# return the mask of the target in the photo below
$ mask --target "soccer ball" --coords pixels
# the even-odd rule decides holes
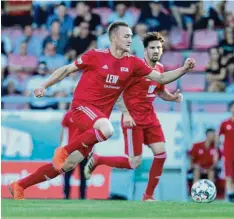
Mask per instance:
[[[192,188],[191,189],[191,195],[193,200],[198,203],[208,203],[214,201],[216,197],[217,192],[214,183],[209,180],[205,179],[202,179],[193,184]]]

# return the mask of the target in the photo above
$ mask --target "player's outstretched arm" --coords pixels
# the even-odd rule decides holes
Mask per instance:
[[[170,71],[165,72],[162,74],[154,70],[147,76],[146,77],[161,84],[167,84],[176,80],[182,76],[187,72],[192,70],[195,66],[195,60],[191,58],[188,58],[184,63],[184,65],[180,68]]]
[[[45,90],[46,89],[51,86],[57,83],[62,80],[70,74],[74,72],[78,71],[78,69],[75,63],[70,63],[72,64],[66,65],[58,69],[54,72],[52,74],[41,86],[41,87],[34,90],[34,93],[36,97],[40,97],[44,96]]]
[[[180,102],[184,101],[183,100],[183,96],[179,89],[176,89],[178,90],[174,93],[170,93],[166,88],[158,94],[159,97],[165,101]]]

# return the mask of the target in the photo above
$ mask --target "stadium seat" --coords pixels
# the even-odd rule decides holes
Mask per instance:
[[[205,85],[206,81],[205,74],[203,73],[189,73],[185,75],[180,79],[180,87],[182,91],[189,92],[200,92],[205,90]]]
[[[95,8],[91,11],[94,13],[98,14],[101,18],[101,22],[103,26],[106,26],[108,24],[108,20],[107,20],[110,14],[111,12],[112,14],[112,10],[108,8],[104,7],[100,8]]]
[[[173,28],[170,33],[169,38],[170,44],[172,49],[187,49],[189,46],[189,36],[187,32],[188,31],[185,31],[179,28]]]
[[[178,87],[178,81],[178,80],[171,83],[165,85],[166,89],[171,92],[175,91]]]
[[[13,27],[14,28],[7,28],[2,30],[2,34],[8,36],[12,41],[13,42],[14,42],[20,37],[23,35],[23,30],[21,28],[17,28]]]
[[[194,32],[193,44],[193,48],[196,49],[207,49],[218,45],[218,37],[216,31],[210,30],[199,30]]]
[[[164,52],[161,59],[161,63],[163,64],[166,71],[169,70],[173,70],[173,69],[181,67],[183,61],[183,57],[180,52],[175,52],[168,51]]]
[[[193,52],[188,56],[195,59],[196,61],[196,66],[193,70],[197,72],[202,72],[206,71],[207,65],[208,67],[209,59],[209,54],[206,52]]]

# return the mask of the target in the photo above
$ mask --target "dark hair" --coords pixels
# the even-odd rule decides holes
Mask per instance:
[[[108,32],[109,38],[111,36],[112,32],[119,28],[121,26],[129,27],[129,25],[125,22],[121,21],[117,21],[112,23],[111,23],[108,28]]]
[[[230,111],[230,109],[234,104],[234,100],[232,101],[228,104],[228,108]]]
[[[160,34],[162,33],[156,32],[149,32],[144,36],[143,40],[144,48],[146,48],[148,46],[149,42],[154,41],[161,41],[159,42],[163,43],[165,42],[164,37]]]
[[[206,133],[205,131],[206,135],[210,132],[215,132],[215,129],[213,128],[210,128],[206,129]]]

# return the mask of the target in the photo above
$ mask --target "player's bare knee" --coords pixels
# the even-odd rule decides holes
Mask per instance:
[[[98,120],[97,120],[94,125],[94,128],[100,130],[104,136],[108,139],[109,138],[114,134],[114,129],[110,121],[106,118],[102,118]]]

